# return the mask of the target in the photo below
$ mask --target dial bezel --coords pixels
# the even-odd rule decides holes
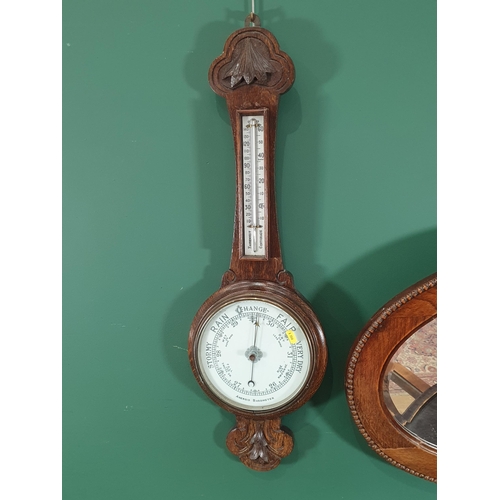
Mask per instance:
[[[251,282],[243,281],[225,287],[213,294],[202,306],[195,317],[189,334],[188,347],[189,357],[192,369],[199,384],[206,394],[218,405],[231,413],[244,416],[279,417],[294,411],[310,399],[319,386],[323,377],[327,361],[326,347],[322,330],[318,320],[308,303],[293,290],[270,282]],[[201,366],[202,362],[199,358],[198,348],[205,327],[217,312],[233,302],[252,299],[264,301],[278,307],[291,316],[302,329],[309,348],[310,364],[307,374],[300,388],[282,404],[276,407],[262,410],[243,408],[234,403],[230,403],[215,390],[210,382],[203,374]]]

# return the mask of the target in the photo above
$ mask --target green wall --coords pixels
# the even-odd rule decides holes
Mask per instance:
[[[295,451],[275,470],[266,474],[248,470],[225,449],[225,436],[235,420],[208,400],[192,377],[187,357],[187,334],[193,317],[201,303],[216,290],[229,263],[234,205],[234,162],[231,130],[223,99],[214,94],[206,81],[209,64],[218,56],[228,35],[242,26],[251,1],[64,0],[63,162],[64,299],[63,308],[64,500],[253,499],[263,494],[268,498],[420,499],[435,498],[436,486],[388,465],[369,448],[350,418],[343,390],[343,375],[348,349],[366,320],[393,295],[436,270],[436,6],[434,0],[380,0],[256,1],[256,11],[296,64],[295,86],[281,98],[277,153],[277,196],[285,266],[294,274],[297,288],[310,300],[324,326],[330,350],[330,362],[322,387],[311,401],[283,422],[295,432]]]

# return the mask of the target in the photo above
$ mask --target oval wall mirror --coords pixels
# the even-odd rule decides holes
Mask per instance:
[[[403,291],[382,307],[368,322],[359,334],[351,349],[346,374],[346,393],[351,413],[358,428],[373,449],[392,464],[410,473],[436,483],[437,473],[437,277],[435,273]]]

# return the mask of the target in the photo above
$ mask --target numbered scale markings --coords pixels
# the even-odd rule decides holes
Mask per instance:
[[[264,127],[264,115],[246,115],[241,117],[242,121],[243,171],[244,221],[244,256],[265,256],[266,233],[265,228],[265,191],[264,158],[265,154]]]
[[[228,403],[243,408],[254,410],[267,410],[281,406],[303,388],[309,373],[310,361],[310,348],[302,329],[295,319],[283,309],[266,301],[254,299],[246,299],[231,303],[217,312],[205,325],[198,346],[199,358],[204,379],[221,399]]]

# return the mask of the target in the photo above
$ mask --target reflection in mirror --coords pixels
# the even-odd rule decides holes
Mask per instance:
[[[437,449],[437,318],[434,318],[415,332],[395,351],[388,364],[384,376],[383,394],[386,405],[396,421],[408,432],[429,445]]]

